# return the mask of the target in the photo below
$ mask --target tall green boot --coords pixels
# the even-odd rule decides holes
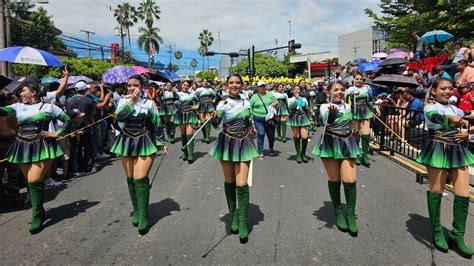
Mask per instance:
[[[344,186],[344,190],[346,199],[347,207],[347,216],[348,230],[349,234],[353,237],[356,237],[358,234],[358,226],[357,226],[355,210],[356,202],[357,191],[356,186],[356,182],[352,183],[349,183],[343,182]]]
[[[453,208],[453,224],[452,222],[453,229],[448,232],[448,241],[449,247],[453,248],[457,248],[461,256],[471,259],[473,252],[471,248],[466,245],[464,241],[464,237],[469,206],[469,197],[463,197],[455,195],[454,199]]]
[[[301,139],[302,143],[301,148],[301,158],[304,163],[307,163],[308,161],[308,159],[306,155],[306,151],[308,143],[308,139]]]
[[[209,121],[205,126],[206,132],[205,141],[208,145],[210,142],[210,138],[211,128],[211,124]]]
[[[284,140],[282,138],[282,129],[283,121],[278,121],[277,133],[278,137],[277,135],[276,140],[280,141]]]
[[[135,179],[133,180],[135,188],[136,196],[137,200],[138,222],[138,231],[141,236],[147,233],[149,229],[148,216],[149,193],[149,179],[150,178],[146,177],[141,179]]]
[[[359,156],[356,156],[355,160],[355,164],[358,165],[362,164],[361,163],[362,156],[361,155],[357,155]],[[357,136],[355,138],[358,148],[360,145],[360,138],[361,137]]]
[[[226,198],[231,218],[231,225],[230,230],[232,234],[237,234],[239,231],[239,218],[237,214],[237,209],[236,188],[236,184],[234,183],[224,183],[225,193]]]
[[[295,137],[293,138],[296,151],[296,160],[298,164],[301,164],[302,160],[301,155],[301,149],[300,151],[301,145],[300,138],[295,138]]]
[[[282,121],[282,139],[283,143],[286,143],[286,134],[287,128],[286,121]]]
[[[169,133],[168,135],[170,143],[173,144],[176,142],[175,137],[175,130],[176,126],[173,122],[169,122]]]
[[[248,242],[248,227],[247,223],[248,219],[249,201],[249,189],[248,185],[246,185],[242,187],[237,186],[236,188],[238,200],[239,210],[239,235],[240,243],[244,244]]]
[[[207,137],[207,133],[206,132],[207,128],[206,125],[208,124],[204,125],[204,126],[201,131],[202,131],[203,137],[202,142],[205,142]]]
[[[181,137],[182,147],[184,148],[187,143],[187,135],[181,135]],[[182,157],[185,162],[188,158],[188,150],[186,147],[183,151],[183,157]]]
[[[328,180],[328,187],[331,200],[335,211],[336,219],[336,225],[339,230],[343,232],[347,232],[348,228],[347,221],[346,223],[346,218],[344,215],[340,197],[340,188],[341,182],[333,182]]]
[[[32,219],[30,229],[30,233],[33,234],[39,233],[43,228],[44,214],[45,212],[43,206],[44,183],[42,181],[37,183],[28,183],[28,188],[32,210]]]
[[[370,167],[370,162],[368,157],[369,149],[370,135],[362,135],[361,137],[363,154],[362,155],[362,164],[367,167]]]
[[[193,161],[194,142],[194,138],[189,144],[188,147],[188,151],[187,160],[190,165]],[[187,135],[187,139],[190,140],[192,136],[193,135]]]
[[[133,178],[127,177],[127,181],[128,187],[129,192],[133,208],[132,219],[132,223],[134,227],[138,226],[138,219],[137,198],[134,185]]]
[[[448,251],[448,245],[446,241],[440,221],[440,207],[442,198],[442,194],[438,193],[433,193],[427,190],[427,199],[429,215],[430,220],[432,228],[433,239],[433,243],[435,248],[445,253]]]

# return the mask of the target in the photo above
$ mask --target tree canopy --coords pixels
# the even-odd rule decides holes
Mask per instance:
[[[381,15],[376,14],[374,11],[368,8],[364,10],[367,15],[374,20],[378,27],[388,32],[390,37],[389,42],[389,47],[398,47],[411,48],[413,41],[412,33],[417,32],[420,36],[428,31],[436,30],[444,30],[452,34],[458,39],[465,39],[474,37],[472,26],[474,23],[474,2],[470,0],[400,0],[396,1],[382,0],[379,5],[381,9]]]
[[[277,77],[284,76],[288,76],[289,72],[289,65],[279,61],[274,57],[264,54],[255,54],[255,75],[258,76]],[[229,71],[236,74],[243,75],[247,75],[248,65],[248,60],[245,60],[230,68]]]

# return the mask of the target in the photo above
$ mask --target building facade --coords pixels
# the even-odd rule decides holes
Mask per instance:
[[[370,26],[369,28],[345,34],[338,37],[338,49],[339,63],[344,64],[357,58],[363,58],[368,61],[372,61],[372,55],[379,52],[386,52],[387,48],[387,34],[385,31],[381,30],[374,26]]]

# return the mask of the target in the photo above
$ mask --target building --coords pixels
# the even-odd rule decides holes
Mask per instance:
[[[338,47],[339,63],[343,65],[350,61],[352,61],[357,58],[363,58],[368,61],[372,61],[372,54],[380,52],[386,52],[387,44],[387,33],[383,31],[372,25],[370,27],[362,30],[345,34],[338,37]]]

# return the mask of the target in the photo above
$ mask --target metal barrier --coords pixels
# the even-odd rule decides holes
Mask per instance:
[[[398,107],[391,105],[385,105],[383,104],[378,106],[380,113],[379,117],[381,121],[374,119],[371,126],[372,130],[373,138],[382,151],[389,151],[391,155],[397,153],[409,159],[414,160],[425,146],[428,139],[428,130],[425,125],[424,111]]]

